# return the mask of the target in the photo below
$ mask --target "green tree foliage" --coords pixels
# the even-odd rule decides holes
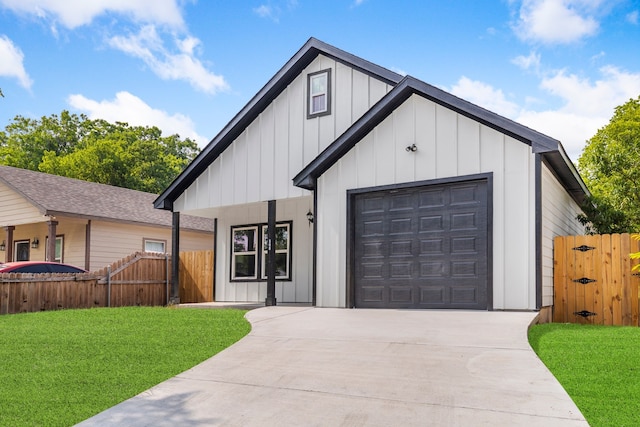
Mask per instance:
[[[188,138],[183,140],[176,134],[164,138],[157,127],[130,126],[126,123],[110,123],[104,120],[90,120],[85,114],[80,116],[63,111],[60,116],[56,115],[34,119],[16,116],[0,135],[0,164],[95,182],[155,193],[163,191],[199,152],[196,143]]]
[[[598,233],[640,231],[640,96],[616,108],[612,119],[589,140],[578,161],[578,168],[593,196],[589,206],[585,206],[585,214]]]

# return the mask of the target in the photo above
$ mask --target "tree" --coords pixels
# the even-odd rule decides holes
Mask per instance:
[[[608,227],[618,232],[640,231],[640,96],[636,99],[631,99],[624,104],[616,107],[615,112],[609,123],[598,131],[587,143],[578,161],[578,168],[593,196],[585,208],[585,215],[598,231],[605,234]]]
[[[28,169],[95,182],[155,193],[161,193],[199,152],[197,145],[190,139],[182,139],[177,135],[163,137],[161,131],[156,127],[131,126],[121,122],[111,123],[104,120],[90,120],[84,115],[79,116],[64,110],[60,116],[54,115],[37,120],[16,116],[0,135],[0,164]]]

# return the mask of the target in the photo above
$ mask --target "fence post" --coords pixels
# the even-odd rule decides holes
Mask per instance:
[[[169,294],[170,274],[170,268],[169,255],[165,253],[165,264],[166,270],[165,291],[166,289],[165,295],[166,293],[165,305],[168,305],[169,301]]]
[[[107,268],[107,307],[111,307],[111,267],[110,264]]]

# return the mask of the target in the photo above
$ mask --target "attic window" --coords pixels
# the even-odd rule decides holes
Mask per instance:
[[[309,74],[308,77],[308,111],[307,118],[311,118],[330,114],[331,98],[331,69],[327,69],[318,72]]]

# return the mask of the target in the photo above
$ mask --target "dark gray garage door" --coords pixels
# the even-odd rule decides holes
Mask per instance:
[[[450,183],[359,194],[355,196],[354,237],[354,294],[356,307],[381,308],[442,308],[487,309],[488,279],[488,258],[487,239],[488,229],[487,206],[487,180],[474,181]]]

